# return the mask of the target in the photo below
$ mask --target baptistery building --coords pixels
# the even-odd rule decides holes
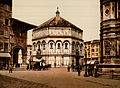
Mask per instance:
[[[32,36],[32,44],[33,42],[32,49],[32,55],[33,61],[38,61],[38,62],[42,60],[46,61],[46,64],[51,64],[52,67],[62,67],[67,66],[72,64],[77,65],[82,64],[83,56],[83,30],[82,30],[66,20],[61,17],[60,18],[60,13],[58,9],[57,8],[56,14],[57,15],[39,26],[37,28],[33,29]]]

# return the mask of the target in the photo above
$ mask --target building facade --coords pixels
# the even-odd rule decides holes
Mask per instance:
[[[29,64],[32,54],[32,45],[27,45],[27,59],[26,63]]]
[[[101,17],[101,25],[100,34],[101,50],[101,63],[113,65],[115,64],[117,64],[115,65],[120,64],[120,0],[100,0]]]
[[[84,58],[87,59],[87,64],[95,64],[96,61],[96,63],[100,62],[100,40],[91,40],[93,41],[88,41],[84,42],[84,50],[85,48],[84,53]],[[84,61],[85,61],[85,60],[84,59]]]
[[[61,17],[60,18],[60,13],[57,8],[56,16],[46,22],[34,29],[32,34],[33,50],[32,55],[33,53],[33,61],[37,61],[44,60],[46,61],[46,64],[51,64],[52,68],[53,67],[57,66],[55,67],[67,66],[72,64],[77,65],[79,65],[81,60],[83,59],[83,30],[80,29],[72,24]]]
[[[12,5],[11,1],[13,0],[6,1],[8,0],[0,0],[0,67],[6,67],[7,63],[9,63],[9,61],[10,57],[11,57],[9,53],[10,51],[9,46],[10,48],[9,43],[9,38],[8,34],[10,30],[10,26],[9,28],[10,24],[10,21],[8,19],[12,17]]]
[[[18,64],[18,53],[21,48],[23,62],[27,61],[26,60],[27,54],[27,30],[31,29],[37,26],[32,25],[16,19],[14,18],[12,18],[12,0],[0,0],[0,67],[7,67],[7,65],[11,64],[15,65],[14,66]]]

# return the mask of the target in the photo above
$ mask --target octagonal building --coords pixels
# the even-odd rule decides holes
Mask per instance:
[[[51,64],[52,67],[64,67],[73,64],[77,66],[80,64],[82,64],[83,56],[83,30],[82,30],[66,20],[61,17],[60,18],[60,13],[58,9],[57,8],[56,14],[57,15],[39,26],[37,28],[33,29],[32,36],[32,44],[33,42],[32,51],[33,61],[38,61],[45,60],[46,62],[46,64]]]

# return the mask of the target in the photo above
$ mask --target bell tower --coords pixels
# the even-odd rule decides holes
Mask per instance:
[[[120,0],[100,0],[100,7],[101,17],[101,21],[100,28],[101,26],[100,33],[101,49],[101,63],[113,65],[111,64],[120,64]]]

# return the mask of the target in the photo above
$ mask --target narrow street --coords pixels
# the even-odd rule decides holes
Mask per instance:
[[[5,85],[8,87],[3,86],[5,87],[4,88],[9,88],[13,88],[13,86],[13,85],[17,85],[17,87],[14,87],[14,88],[18,88],[18,87],[21,88],[20,86],[23,85],[25,86],[30,85],[27,88],[53,88],[51,87],[56,88],[89,88],[87,87],[92,88],[120,88],[120,80],[105,79],[101,78],[85,77],[83,76],[84,72],[81,73],[81,76],[79,76],[78,77],[77,72],[67,72],[67,69],[65,68],[51,68],[51,69],[43,71],[13,71],[13,73],[9,73],[8,71],[0,71],[0,75],[10,76],[6,79],[5,78],[0,76],[1,77],[0,80],[0,84],[3,84],[1,85],[0,86]],[[10,83],[5,80],[9,79],[11,79],[8,81],[12,82]],[[22,88],[26,88],[27,87],[22,87]],[[12,78],[8,78],[11,77],[14,77]],[[6,85],[9,84],[9,86]],[[11,85],[12,87],[10,87]],[[3,88],[3,87],[0,87],[2,88]],[[42,87],[41,86],[42,84]]]

